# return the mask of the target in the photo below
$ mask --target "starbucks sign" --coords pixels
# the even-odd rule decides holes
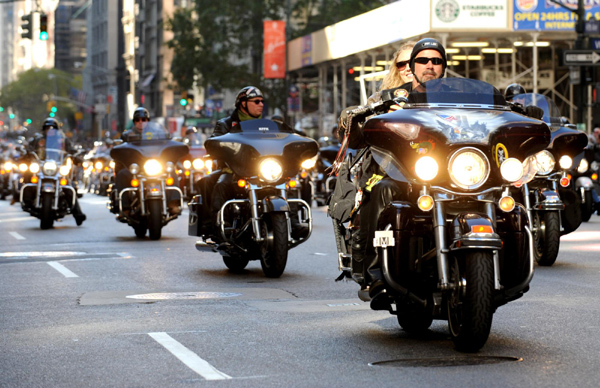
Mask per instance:
[[[450,23],[454,21],[458,18],[460,11],[458,3],[454,0],[440,0],[437,4],[435,8],[435,14],[439,20],[446,23]]]
[[[504,29],[508,30],[508,0],[432,0],[433,10],[431,15],[432,29],[456,30],[493,29]]]

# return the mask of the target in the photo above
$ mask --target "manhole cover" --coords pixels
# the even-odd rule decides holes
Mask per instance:
[[[175,300],[198,299],[206,299],[227,298],[240,296],[243,294],[237,293],[215,292],[177,292],[173,293],[151,293],[147,294],[129,295],[125,297],[131,299],[154,300]]]
[[[451,367],[460,366],[479,365],[494,364],[506,362],[520,362],[524,360],[519,357],[489,356],[463,356],[459,357],[431,358],[417,358],[392,360],[369,363],[369,366],[407,367]]]

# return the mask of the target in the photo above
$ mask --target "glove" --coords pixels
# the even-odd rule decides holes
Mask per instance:
[[[543,118],[544,114],[544,110],[534,105],[529,105],[525,107],[525,114],[530,117],[540,120]]]

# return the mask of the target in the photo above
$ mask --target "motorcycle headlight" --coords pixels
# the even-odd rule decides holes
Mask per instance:
[[[6,162],[3,167],[6,171],[11,171],[12,169],[12,162]]]
[[[155,176],[159,175],[162,171],[162,165],[158,160],[154,159],[150,159],[146,161],[144,165],[144,169],[145,173],[149,176]]]
[[[169,173],[173,172],[174,171],[174,167],[175,167],[173,163],[169,161],[168,163],[167,161],[166,168],[166,172]]]
[[[453,182],[458,186],[464,189],[476,189],[485,183],[489,175],[490,169],[487,157],[479,150],[475,148],[468,147],[460,150],[453,154],[449,162],[448,168],[449,174]]]
[[[129,168],[129,169],[132,174],[133,175],[137,175],[139,172],[139,165],[135,163],[132,163]]]
[[[102,170],[103,168],[103,163],[99,161],[98,160],[95,164],[95,168],[98,170]]]
[[[30,172],[34,174],[37,174],[40,170],[40,166],[39,164],[34,162],[35,163],[31,163],[31,165],[29,167]]]
[[[186,160],[183,162],[183,166],[184,168],[189,170],[190,169],[192,165],[191,161],[187,160]]]
[[[84,161],[82,164],[83,168],[86,169],[90,166],[90,162],[88,161]]]
[[[208,170],[212,171],[213,163],[213,161],[211,160],[206,160],[205,162],[205,166]]]
[[[109,163],[109,167],[114,170],[115,166],[115,162],[111,160]]]
[[[67,176],[69,174],[71,167],[67,165],[62,165],[59,169],[59,171],[60,175],[65,176]]]
[[[546,175],[550,173],[554,170],[555,162],[555,158],[549,151],[545,150],[539,152],[535,155],[535,159],[537,171],[538,174],[542,175]]]
[[[196,170],[200,170],[200,169],[204,168],[205,165],[203,160],[201,159],[194,159],[192,164],[194,169]]]
[[[271,158],[267,158],[261,162],[259,168],[260,174],[262,179],[268,182],[274,182],[278,180],[282,177],[283,169],[280,163],[275,159]]]
[[[19,164],[19,171],[23,173],[26,172],[29,168],[29,167],[26,163],[23,163]],[[37,171],[39,171],[39,163],[37,166]]]
[[[577,169],[577,170],[579,173],[583,173],[587,172],[589,168],[589,164],[587,160],[586,159],[582,159]]]
[[[600,166],[600,164],[598,162],[594,161],[591,164],[591,169],[594,171],[598,171]]]
[[[563,155],[559,160],[559,164],[561,168],[566,170],[571,168],[573,160],[572,159],[572,158],[567,155]]]
[[[317,161],[318,155],[313,156],[315,157],[306,160],[301,163],[301,167],[306,170],[311,169],[315,166]]]
[[[502,177],[507,181],[512,183],[518,181],[523,175],[523,165],[518,159],[514,158],[507,158],[501,165],[500,169]]]
[[[428,156],[424,156],[417,161],[415,165],[415,172],[418,177],[422,180],[427,181],[434,179],[437,175],[439,168],[437,163],[434,158]]]
[[[55,161],[51,160],[50,161],[46,161],[43,165],[42,169],[44,174],[47,175],[54,175],[58,172],[58,167]]]

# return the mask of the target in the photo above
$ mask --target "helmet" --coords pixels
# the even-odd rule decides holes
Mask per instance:
[[[197,128],[194,126],[191,125],[187,127],[186,131],[186,135],[191,135],[189,134],[197,133]]]
[[[57,120],[51,117],[47,117],[49,118],[46,118],[42,126],[42,129],[47,129],[50,127],[54,127],[55,129],[59,129],[59,125]]]
[[[526,93],[524,87],[517,83],[512,83],[506,87],[504,94],[507,101],[511,100],[514,96],[518,94],[522,94]]]
[[[242,101],[246,101],[250,98],[259,97],[263,97],[262,92],[257,88],[253,86],[248,86],[243,88],[238,92],[238,93],[236,97],[235,104],[235,108],[239,108]]]
[[[137,107],[139,108],[136,108],[133,114],[133,119],[135,122],[135,119],[140,118],[148,118],[146,119],[150,120],[150,115],[147,109],[146,109],[142,107]]]
[[[414,75],[415,69],[415,62],[414,60],[419,52],[426,50],[434,50],[438,51],[441,55],[443,60],[443,68],[442,73],[440,78],[444,76],[447,65],[447,61],[445,49],[441,43],[435,39],[431,38],[425,38],[418,41],[414,46],[411,53],[409,65],[411,70]]]

